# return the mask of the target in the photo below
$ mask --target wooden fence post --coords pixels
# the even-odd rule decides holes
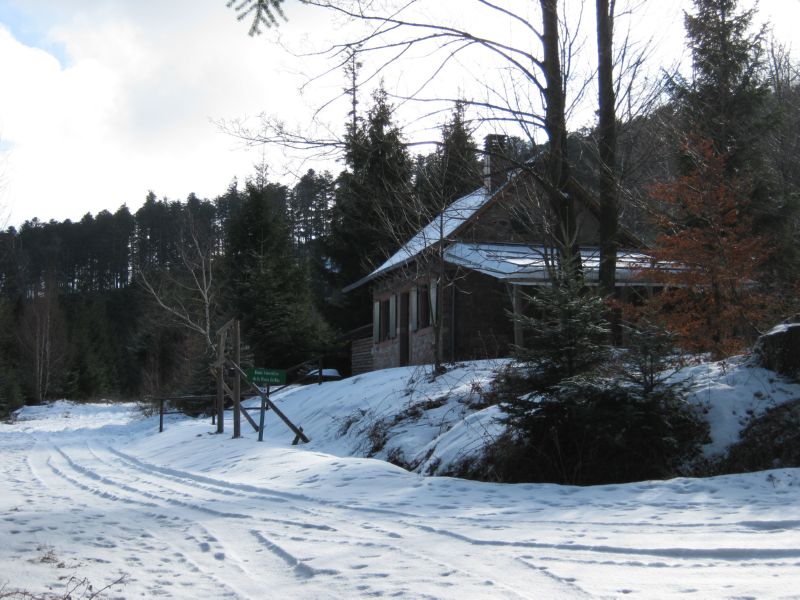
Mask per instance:
[[[234,416],[233,425],[234,429],[233,438],[237,438],[241,437],[241,383],[240,374],[237,369],[234,376],[233,387]],[[233,333],[232,338],[234,358],[233,359],[236,365],[240,365],[240,325],[239,320],[235,320],[233,324]]]
[[[216,391],[217,433],[221,435],[224,431],[224,374],[225,338],[224,334],[221,330],[217,335],[217,353],[216,376]]]
[[[159,402],[159,432],[163,432],[164,428],[164,399],[160,397]]]
[[[267,408],[273,411],[296,435],[294,443],[295,445],[300,441],[308,443],[310,439],[306,436],[301,427],[294,425],[283,413],[269,398],[261,389],[248,379],[246,374],[238,364],[233,364],[234,368],[250,387],[255,392],[259,394],[266,404]]]
[[[270,388],[267,384],[266,395],[262,394],[261,398],[260,415],[260,419],[258,435],[258,441],[261,442],[263,441],[263,436],[265,421],[266,404],[269,397]]]

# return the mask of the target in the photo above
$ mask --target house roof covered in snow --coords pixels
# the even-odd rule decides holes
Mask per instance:
[[[553,266],[557,251],[551,247],[516,244],[492,243],[459,243],[450,244],[445,250],[444,258],[448,263],[482,273],[497,279],[524,285],[535,285],[549,280],[549,269]],[[617,285],[634,284],[643,285],[639,275],[651,265],[651,257],[637,252],[621,251],[617,255]],[[589,283],[597,282],[599,269],[600,251],[598,247],[581,247],[580,252],[584,276]]]
[[[547,256],[553,256],[553,248],[548,250],[541,246],[497,243],[470,244],[453,241],[454,237],[471,221],[503,194],[504,190],[523,174],[524,170],[518,169],[508,173],[506,180],[490,192],[485,185],[456,200],[424,227],[383,263],[366,276],[344,288],[343,292],[348,292],[393,270],[410,263],[424,251],[440,243],[446,244],[445,258],[451,264],[470,268],[500,279],[529,284],[547,279]],[[650,259],[645,254],[620,250],[617,257],[617,284],[622,285],[633,280],[633,271],[645,268]],[[597,281],[599,266],[599,248],[581,248],[581,255],[584,274],[588,281]],[[619,236],[628,243],[635,242],[635,246],[642,247],[641,241],[625,227],[620,226]],[[596,202],[592,202],[589,194],[584,194],[588,201],[588,208],[595,213],[599,210]]]
[[[488,205],[489,201],[498,196],[502,186],[490,194],[484,186],[454,201],[440,214],[436,217],[382,264],[366,276],[343,289],[346,293],[381,275],[408,263],[425,250],[433,246],[440,241],[447,240],[472,218],[479,210]]]

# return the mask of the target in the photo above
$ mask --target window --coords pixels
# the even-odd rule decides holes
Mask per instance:
[[[389,298],[374,302],[373,307],[373,341],[376,343],[397,337],[396,336],[397,322],[397,296],[392,294]]]
[[[392,339],[396,337],[397,333],[397,295],[393,295],[389,297],[388,304],[388,325],[387,338]]]
[[[430,321],[433,325],[437,322],[438,314],[437,315],[438,305],[438,284],[437,280],[431,280],[429,288],[429,293],[430,305],[429,303],[430,311]]]
[[[422,286],[417,288],[417,324],[420,329],[431,326],[430,296],[429,289],[428,286]]]

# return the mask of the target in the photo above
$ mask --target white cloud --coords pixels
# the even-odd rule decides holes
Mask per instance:
[[[37,216],[42,219],[80,218],[86,211],[113,210],[125,202],[135,210],[150,189],[173,198],[183,198],[192,191],[207,198],[222,193],[233,176],[247,176],[260,153],[242,150],[240,143],[219,131],[212,121],[266,111],[274,98],[286,105],[265,65],[267,40],[251,39],[220,2],[216,11],[199,3],[103,3],[103,11],[91,11],[97,3],[71,3],[73,10],[67,14],[63,5],[39,1],[32,4],[39,10],[52,9],[58,21],[46,30],[47,41],[64,49],[66,65],[46,51],[23,44],[0,24],[0,77],[4,83],[0,103],[0,137],[8,148],[3,202],[12,206],[11,224]]]
[[[322,59],[293,59],[273,43],[278,36],[286,37],[292,47],[305,51],[324,47],[326,37],[343,39],[338,22],[297,3],[287,3],[290,23],[255,40],[247,36],[247,23],[238,22],[223,0],[69,0],[0,0],[31,20],[24,37],[0,24],[0,163],[6,183],[0,190],[0,205],[12,206],[11,224],[37,216],[44,219],[80,218],[84,213],[113,210],[125,203],[135,211],[149,189],[177,200],[193,192],[208,198],[223,192],[233,176],[246,177],[261,156],[261,149],[243,149],[238,141],[220,132],[212,121],[255,116],[262,112],[284,117],[288,124],[308,125],[314,108],[340,93],[345,84],[339,71],[312,85],[304,97],[296,91],[307,76],[325,71]],[[689,5],[688,0],[678,3],[647,3],[640,29],[654,31],[655,41],[666,48],[665,63],[678,58],[684,50],[681,8]],[[431,58],[423,53],[392,73],[386,85],[412,91],[430,67]],[[762,15],[775,21],[777,35],[796,21],[800,1],[762,0]],[[461,78],[436,82],[451,96],[468,89],[478,98],[482,76],[475,64],[459,64]],[[414,123],[414,115],[430,108],[405,105],[399,119],[407,121],[408,136],[431,138],[431,119]],[[347,108],[339,103],[325,113],[335,131],[344,123]],[[278,173],[286,159],[274,150],[266,156]],[[425,4],[426,10],[447,10],[447,5]],[[449,11],[454,18],[468,18],[467,13]],[[369,103],[364,92],[362,109]]]

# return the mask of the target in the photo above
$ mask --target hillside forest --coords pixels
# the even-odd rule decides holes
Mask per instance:
[[[483,146],[474,133],[482,118],[473,102],[458,99],[441,119],[435,151],[415,155],[390,92],[382,85],[368,95],[359,88],[361,60],[355,52],[344,65],[343,80],[352,99],[350,114],[342,115],[340,173],[308,169],[292,183],[271,180],[268,165],[258,163],[245,181],[234,180],[214,198],[166,198],[151,190],[138,210],[115,206],[109,192],[109,210],[74,221],[29,220],[0,234],[0,412],[51,399],[120,399],[205,392],[214,384],[207,367],[214,356],[214,331],[231,318],[240,318],[249,362],[281,369],[320,355],[347,374],[347,333],[369,324],[371,301],[366,286],[344,295],[342,289],[369,273],[450,202],[482,185]],[[528,165],[531,156],[549,156],[543,177],[547,184],[553,157],[559,155],[560,171],[610,210],[602,231],[613,250],[617,233],[622,227],[637,237],[654,260],[686,267],[664,273],[666,291],[631,308],[615,304],[612,267],[601,284],[601,313],[633,329],[645,323],[667,333],[674,349],[721,358],[743,350],[766,328],[798,310],[800,163],[800,71],[789,52],[764,29],[754,29],[755,10],[740,10],[734,0],[695,0],[693,12],[686,15],[686,33],[693,60],[691,74],[666,73],[636,115],[599,114],[596,125],[539,141],[511,132],[505,150],[509,164]],[[550,309],[586,292],[579,279],[577,287],[555,282]],[[566,236],[553,242],[569,248],[569,215],[556,215]],[[548,112],[547,134],[555,132]]]

